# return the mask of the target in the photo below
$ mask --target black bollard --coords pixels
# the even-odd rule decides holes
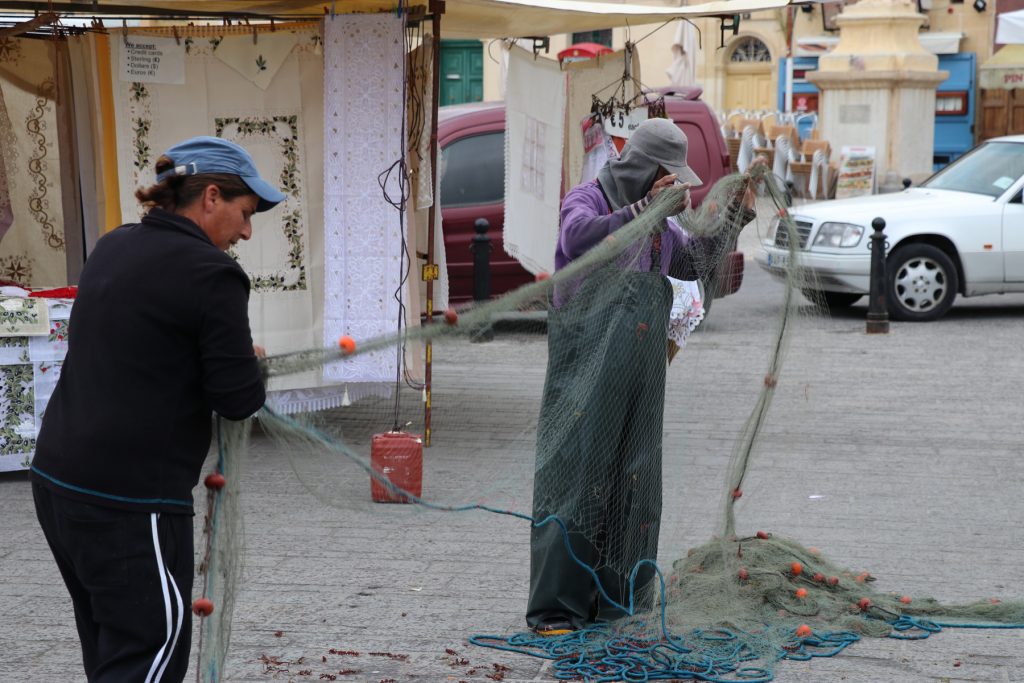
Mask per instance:
[[[473,280],[473,295],[474,301],[486,302],[490,299],[491,287],[490,256],[492,248],[491,239],[488,234],[489,222],[483,218],[477,218],[474,224],[475,234],[470,247],[474,257]],[[492,326],[487,324],[472,332],[469,339],[474,342],[487,342],[492,340],[494,335]]]
[[[904,189],[908,189],[912,184],[912,180],[908,177],[904,177],[902,180],[902,184]]]
[[[866,326],[866,334],[885,334],[889,332],[889,318],[887,310],[886,290],[887,286],[886,267],[886,237],[883,231],[886,224],[884,219],[877,217],[872,222],[873,233],[870,238],[871,258],[869,292],[869,305]]]
[[[473,298],[477,301],[484,301],[489,300],[491,291],[490,255],[492,250],[491,239],[487,233],[489,229],[489,222],[483,218],[478,218],[474,224],[476,234],[472,239],[471,250],[474,256],[473,283]]]

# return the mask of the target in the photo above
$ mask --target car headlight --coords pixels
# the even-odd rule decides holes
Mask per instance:
[[[865,231],[863,226],[845,223],[831,222],[821,224],[812,246],[837,247],[845,248],[858,246]]]

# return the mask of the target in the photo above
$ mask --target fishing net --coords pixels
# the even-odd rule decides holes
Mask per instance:
[[[780,660],[833,655],[866,635],[918,639],[949,625],[1013,627],[1024,623],[1024,604],[984,602],[955,606],[876,591],[873,576],[836,566],[815,549],[776,535],[744,529],[735,516],[783,368],[786,346],[801,322],[823,309],[803,303],[798,292],[816,289],[800,269],[790,268],[769,345],[755,354],[765,360],[750,415],[731,442],[714,537],[664,568],[656,564],[659,540],[673,532],[662,518],[663,449],[686,447],[667,433],[663,418],[667,368],[694,331],[709,327],[713,299],[729,284],[729,254],[751,216],[740,208],[746,195],[759,188],[778,244],[788,244],[793,257],[802,240],[787,212],[784,194],[774,176],[758,165],[746,174],[729,176],[716,183],[700,207],[675,217],[691,238],[685,245],[664,226],[686,189],[667,188],[634,220],[580,254],[563,269],[492,301],[445,313],[444,322],[402,329],[396,335],[272,357],[265,364],[269,379],[388,353],[399,364],[395,387],[337,410],[285,416],[265,407],[257,423],[306,488],[322,504],[339,507],[369,506],[368,476],[386,499],[415,503],[387,508],[390,514],[411,515],[478,511],[519,517],[531,535],[531,597],[527,611],[541,621],[560,603],[577,629],[564,635],[471,636],[471,643],[550,659],[556,678],[593,681],[652,680],[770,681]],[[422,495],[402,473],[375,460],[374,444],[381,433],[425,434],[461,418],[442,405],[433,406],[433,426],[421,422],[420,399],[425,389],[401,374],[401,358],[425,342],[429,352],[485,338],[494,326],[511,319],[545,324],[547,334],[520,350],[527,360],[497,406],[484,406],[502,426],[486,439],[487,445],[450,443],[424,463]],[[247,449],[248,425],[221,428],[218,465],[229,485],[211,492],[207,516],[203,586],[217,609],[202,623],[199,676],[204,681],[220,680],[230,641],[234,597],[241,575],[242,530],[235,479]],[[467,458],[491,460],[503,475],[477,483],[471,492],[452,483],[451,471]],[[498,465],[509,451],[533,451],[533,461]],[[460,367],[451,361],[435,366],[435,385]],[[663,258],[670,266],[671,280],[656,271]],[[492,378],[482,376],[463,381],[486,387]]]

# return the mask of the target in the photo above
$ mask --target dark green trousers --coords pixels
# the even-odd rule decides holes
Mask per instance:
[[[661,510],[662,435],[668,319],[672,299],[670,284],[658,273],[604,270],[591,274],[569,302],[550,313],[548,324],[549,357],[539,424],[534,490],[530,591],[526,622],[531,626],[565,618],[578,628],[595,621],[605,621],[623,617],[627,612],[611,603],[630,606],[629,573],[640,560],[656,560]],[[646,564],[637,574],[633,586],[635,609],[651,607],[653,568]],[[600,595],[594,579],[573,557],[593,568],[610,601]],[[557,522],[537,525],[553,514],[565,524],[572,553]]]

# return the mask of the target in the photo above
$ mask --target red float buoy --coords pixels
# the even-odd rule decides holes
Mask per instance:
[[[206,617],[213,613],[214,609],[213,601],[205,597],[200,597],[193,601],[192,608],[193,613],[201,617]]]
[[[205,477],[204,484],[208,489],[219,490],[223,488],[226,484],[226,479],[220,472],[213,472]]]

